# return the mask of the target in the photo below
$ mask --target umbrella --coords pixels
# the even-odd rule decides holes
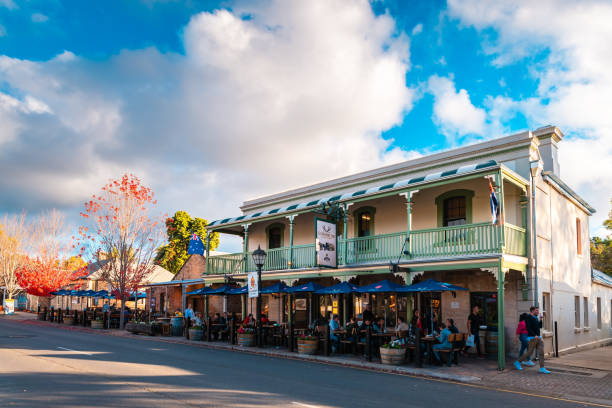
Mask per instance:
[[[203,295],[212,289],[209,287],[201,287],[203,288],[196,289],[192,291],[185,293],[188,295]]]
[[[248,285],[245,285],[245,286],[237,288],[234,288],[228,291],[227,294],[232,295],[236,295],[247,294],[248,292]]]
[[[359,292],[359,287],[353,284],[346,282],[342,282],[335,285],[317,290],[315,293],[318,294],[347,294],[352,293]]]
[[[399,289],[403,288],[403,286],[395,283],[388,280],[381,281],[358,288],[358,292],[363,293],[373,293],[394,292],[398,292]]]
[[[429,279],[413,285],[403,287],[398,291],[407,293],[410,292],[414,293],[452,291],[468,290],[468,289],[458,286],[443,282],[438,281],[434,279]],[[430,305],[430,313],[431,329],[433,333],[433,309]]]
[[[99,290],[101,291],[95,292],[94,296],[97,297],[103,297],[108,296],[108,291],[104,290]]]
[[[234,288],[229,285],[224,285],[220,287],[215,289],[211,289],[204,294],[208,295],[223,295],[230,294],[229,292]]]
[[[96,292],[92,290],[86,290],[88,291],[84,291],[84,296],[95,296]]]
[[[57,292],[57,295],[64,296],[69,295],[70,293],[70,291],[62,289]]]
[[[308,282],[308,283],[294,287],[290,287],[286,289],[287,293],[299,293],[314,292],[318,290],[323,288],[324,287],[320,285],[312,282]]]
[[[286,293],[289,288],[284,282],[279,282],[275,284],[264,288],[259,292],[262,294],[271,294],[282,293]]]

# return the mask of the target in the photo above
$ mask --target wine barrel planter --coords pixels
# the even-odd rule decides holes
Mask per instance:
[[[400,349],[386,348],[380,347],[380,352],[381,360],[382,364],[393,365],[402,365],[405,361],[406,353],[406,349]]]
[[[298,339],[298,353],[300,354],[304,354],[311,355],[316,354],[316,352],[318,348],[318,341],[317,339],[313,340],[306,340]]]
[[[63,320],[64,324],[67,325],[73,325],[74,323],[74,319],[71,317],[64,317]]]
[[[238,337],[238,345],[244,347],[250,347],[255,346],[255,335],[253,334],[241,334],[239,333],[237,337]]]
[[[192,340],[202,340],[203,336],[203,330],[201,329],[191,329],[191,328],[187,331],[189,331],[189,339]]]
[[[138,325],[135,323],[127,323],[125,326],[125,328],[128,332],[136,334],[140,331],[139,330]]]
[[[103,329],[103,321],[101,320],[92,320],[91,323],[91,328],[94,329]]]
[[[183,336],[184,319],[181,317],[173,317],[171,320],[172,332],[172,336]]]
[[[498,351],[498,332],[494,331],[486,331],[486,346],[485,350],[488,358],[497,359]]]

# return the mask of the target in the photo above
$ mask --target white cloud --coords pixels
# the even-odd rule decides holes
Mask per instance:
[[[4,7],[10,9],[16,9],[17,7],[17,6],[13,0],[0,0],[0,7]]]
[[[453,79],[434,75],[428,79],[428,90],[434,95],[433,120],[452,145],[456,145],[459,139],[464,136],[471,135],[481,135],[485,134],[486,116],[484,109],[478,108],[473,105],[470,99],[468,92],[464,89],[457,91]]]
[[[88,61],[67,52],[45,63],[0,57],[0,77],[21,94],[31,96],[19,102],[31,111],[14,111],[15,130],[0,152],[0,173],[13,176],[0,179],[0,208],[62,206],[70,211],[109,178],[128,171],[141,175],[157,191],[160,202],[168,211],[183,209],[210,219],[237,214],[244,199],[406,159],[412,154],[390,147],[390,141],[382,139],[381,132],[399,124],[415,99],[415,90],[406,86],[405,75],[409,67],[409,39],[396,33],[395,21],[387,15],[374,16],[368,1],[317,1],[290,3],[279,0],[233,9],[195,15],[183,31],[186,55],[163,54],[154,49],[126,51],[108,61]],[[242,20],[243,12],[253,17]],[[0,128],[0,142],[6,129]]]
[[[420,23],[413,28],[411,33],[413,37],[421,33],[423,29],[423,25],[424,24]]]
[[[0,24],[0,37],[6,36],[7,33],[5,28],[4,26]]]
[[[493,28],[498,34],[495,40],[484,44],[484,50],[492,55],[494,64],[503,65],[519,63],[525,58],[544,51],[542,60],[531,66],[529,71],[538,82],[537,94],[531,99],[515,101],[514,105],[527,117],[533,128],[545,124],[556,124],[568,135],[560,145],[561,176],[593,205],[598,211],[591,221],[591,230],[596,232],[608,214],[612,189],[612,118],[610,111],[612,100],[612,28],[609,22],[612,18],[612,3],[605,1],[542,1],[517,4],[511,0],[486,3],[474,0],[448,0],[450,15],[459,19],[463,24],[473,26],[480,30]]]
[[[45,22],[49,20],[48,16],[45,15],[40,13],[33,13],[31,17],[32,22],[39,23]]]

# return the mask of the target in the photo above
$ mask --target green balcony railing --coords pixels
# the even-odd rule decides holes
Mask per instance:
[[[504,228],[505,242],[505,252],[509,254],[521,256],[526,256],[527,251],[526,248],[526,229],[509,224],[505,224]]]
[[[338,239],[338,265],[351,265],[397,261],[400,256],[402,260],[412,260],[457,257],[474,255],[495,254],[502,252],[502,227],[485,222],[474,224],[410,231],[410,242],[406,243],[407,232],[401,232],[342,240]],[[266,250],[268,254],[263,271],[309,268],[315,267],[315,244],[293,246],[292,258],[290,247]],[[256,271],[252,258],[252,252],[209,257],[209,274],[231,274],[243,272],[243,263],[246,259],[246,271]],[[504,251],[510,254],[522,256],[526,255],[526,229],[506,223],[503,230],[505,240]],[[404,254],[401,249],[409,253]]]

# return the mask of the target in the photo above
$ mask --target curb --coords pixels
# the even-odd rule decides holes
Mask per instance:
[[[320,364],[324,364],[392,374],[417,377],[427,379],[434,379],[473,384],[481,383],[481,377],[465,375],[455,375],[434,370],[400,366],[392,366],[362,361],[339,361],[335,358],[315,355],[302,355],[285,351],[248,348],[232,345],[213,344],[165,337],[131,335],[121,331],[102,330],[76,326],[68,326],[35,320],[13,320],[11,321],[34,326],[47,327],[93,334],[160,342],[171,344],[178,344],[215,350],[239,352],[253,355],[303,361]]]

